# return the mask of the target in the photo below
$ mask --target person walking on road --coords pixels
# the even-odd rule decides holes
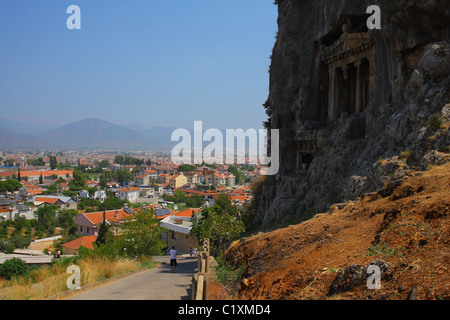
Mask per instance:
[[[170,261],[171,271],[174,273],[177,265],[177,261],[176,254],[177,256],[177,251],[173,245],[172,250],[170,250]]]

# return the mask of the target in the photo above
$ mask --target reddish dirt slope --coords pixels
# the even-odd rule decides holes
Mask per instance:
[[[226,252],[226,259],[236,266],[247,264],[247,270],[240,290],[229,294],[226,298],[245,299],[408,299],[450,299],[450,224],[449,220],[450,202],[450,162],[445,165],[436,167],[426,172],[417,173],[407,179],[389,195],[384,197],[378,193],[367,195],[359,201],[335,206],[328,212],[300,224],[271,232],[257,235],[234,242]],[[365,265],[377,258],[389,263],[389,270],[382,275],[381,283],[382,287],[378,290],[369,290],[365,285],[329,295],[330,287],[337,275],[352,264]],[[211,292],[211,299],[217,298],[224,299],[224,291],[216,287]]]

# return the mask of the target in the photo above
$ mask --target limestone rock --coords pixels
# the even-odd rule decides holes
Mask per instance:
[[[381,279],[386,279],[390,277],[390,271],[388,263],[382,260],[374,260],[365,266],[354,264],[343,270],[339,271],[331,285],[329,289],[328,295],[338,294],[338,293],[350,291],[356,288],[367,284],[367,280],[370,275],[367,272],[370,265],[378,266],[381,272]]]
[[[449,120],[450,54],[448,27],[449,11],[445,2],[408,0],[396,3],[386,0],[378,1],[382,15],[381,30],[367,30],[367,1],[355,0],[332,1],[320,0],[278,0],[278,32],[272,55],[269,96],[265,105],[269,116],[268,127],[280,130],[280,169],[277,175],[267,177],[263,186],[256,214],[256,222],[265,227],[306,219],[317,213],[326,211],[335,203],[344,202],[387,187],[394,187],[413,169],[425,170],[430,164],[448,161],[450,137],[446,124]],[[426,124],[434,113],[444,121],[442,127],[436,130]],[[315,151],[300,150],[305,143],[313,143],[316,147]],[[399,160],[400,153],[409,150],[410,156]],[[338,80],[331,83],[333,71]],[[381,158],[382,165],[377,164]]]

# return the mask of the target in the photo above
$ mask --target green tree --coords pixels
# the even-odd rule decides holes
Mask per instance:
[[[74,169],[73,172],[73,178],[69,183],[69,189],[72,191],[78,191],[84,188],[87,180],[83,173],[77,169]]]
[[[199,195],[192,195],[194,196],[186,197],[184,199],[184,203],[185,203],[187,207],[194,208],[198,208],[205,204],[205,198]]]
[[[32,166],[45,166],[45,162],[42,157],[37,158],[39,159],[35,159],[27,160],[27,163]]]
[[[126,202],[129,206],[130,205],[127,200],[122,200],[117,197],[108,197],[104,202],[99,204],[98,207],[99,210],[113,210],[122,208],[122,207]]]
[[[153,212],[147,213],[141,210],[137,210],[134,214],[127,218],[125,223],[121,227],[121,237],[123,241],[123,244],[126,249],[127,256],[131,258],[138,257],[156,255],[160,255],[163,248],[164,248],[165,244],[161,239],[161,234],[165,231],[159,224],[156,218],[154,217]]]
[[[53,205],[45,205],[39,208],[36,212],[37,218],[36,229],[42,233],[46,233],[53,236],[55,228],[59,226],[59,221],[56,216],[56,212],[59,208]]]
[[[53,155],[49,155],[49,161],[51,170],[53,170],[57,168],[58,163],[56,158],[57,157]]]
[[[184,201],[186,197],[184,192],[180,190],[176,190],[174,193],[173,198],[175,203],[180,204],[180,203],[184,203]]]
[[[99,185],[102,189],[106,189],[107,185],[107,181],[105,175],[106,174],[101,174],[99,178]]]
[[[232,202],[230,197],[226,194],[219,194],[216,199],[215,202],[215,207],[216,207],[221,211],[227,212],[231,215],[236,216],[238,215],[238,211],[237,207],[232,205]]]
[[[29,268],[25,261],[22,260],[18,258],[13,258],[8,260],[7,260],[1,265],[0,266],[0,276],[3,276],[6,280],[10,280],[14,277],[25,275],[29,270]]]
[[[58,217],[58,222],[59,226],[62,228],[62,233],[66,235],[74,235],[77,231],[77,227],[75,223],[74,222],[74,217],[78,215],[78,211],[73,209],[69,210],[61,210]]]
[[[116,155],[114,159],[114,163],[124,165],[140,165],[144,164],[144,160],[142,159],[135,158],[129,155],[124,155],[126,156],[120,155]]]
[[[130,182],[133,178],[133,177],[132,173],[125,169],[119,169],[114,172],[114,176],[116,181],[120,184],[126,183]]]
[[[188,164],[183,164],[181,165],[177,168],[178,173],[179,172],[190,172],[195,170],[196,168],[196,166]]]
[[[99,165],[103,170],[103,168],[108,169],[110,167],[110,163],[109,160],[105,159],[105,160],[100,161]]]
[[[236,184],[240,185],[244,183],[245,181],[245,177],[244,173],[235,166],[231,165],[228,168],[228,172],[232,173],[235,177],[235,180]]]
[[[4,160],[4,166],[10,167],[14,167],[15,166],[16,160],[12,159],[6,159],[8,160]]]
[[[13,249],[19,248],[23,249],[28,247],[32,241],[30,237],[25,237],[19,234],[13,234],[8,240],[9,250],[11,254],[11,248],[13,252],[15,250]]]
[[[213,169],[217,169],[218,167],[216,163],[212,163],[214,164],[203,164],[206,166]]]
[[[114,159],[114,163],[119,164],[124,164],[125,160],[124,161],[124,156],[122,155],[116,155]]]
[[[5,191],[13,192],[18,191],[22,186],[20,182],[14,179],[8,179],[4,181],[0,181],[0,192],[7,192]]]
[[[245,230],[244,224],[239,217],[238,212],[236,207],[232,206],[231,201],[226,195],[220,195],[216,201],[214,207],[204,209],[201,213],[201,218],[198,223],[193,226],[192,231],[193,234],[197,235],[200,241],[209,238],[212,250],[219,250],[221,253],[225,248],[228,242],[240,236]]]
[[[106,211],[104,208],[103,215],[103,219],[101,224],[100,224],[98,233],[97,238],[95,242],[96,245],[101,245],[106,243],[106,236],[109,229],[107,224],[106,223]]]
[[[77,191],[65,190],[67,191],[63,191],[62,194],[65,196],[71,197],[75,198],[78,194]]]
[[[45,193],[46,194],[52,195],[56,193],[57,193],[58,190],[56,185],[52,185],[48,187]]]

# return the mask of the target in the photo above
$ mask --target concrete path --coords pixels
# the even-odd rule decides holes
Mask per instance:
[[[171,272],[169,264],[169,255],[159,257],[155,257],[154,260],[162,264],[158,267],[143,271],[115,281],[94,288],[90,290],[84,291],[69,298],[68,300],[189,300],[191,297],[191,287],[194,270],[197,266],[197,259],[189,259],[189,255],[181,255],[177,257],[178,264],[175,274]]]
[[[0,265],[4,263],[4,262],[13,258],[18,258],[24,261],[28,264],[51,264],[53,260],[53,256],[49,255],[42,254],[42,253],[38,255],[24,254],[19,254],[15,253],[11,254],[5,254],[0,252]]]

